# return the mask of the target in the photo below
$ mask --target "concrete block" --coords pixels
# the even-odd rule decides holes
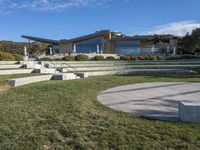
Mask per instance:
[[[85,72],[78,72],[80,73],[75,73],[81,78],[88,78],[89,77],[89,73]]]
[[[40,76],[27,77],[21,78],[12,79],[8,80],[9,85],[13,86],[14,87],[15,87],[27,84],[38,82],[51,80],[53,75],[42,75]]]
[[[196,103],[192,103],[180,102],[179,105],[179,117],[181,121],[185,122],[196,123],[200,123],[200,102],[198,103],[194,102]]]
[[[17,69],[15,70],[0,70],[0,75],[4,75],[17,74],[24,74],[31,73],[35,70],[33,69]]]
[[[0,65],[8,65],[19,64],[19,61],[0,61]]]
[[[24,66],[20,64],[3,64],[5,65],[0,65],[0,69],[7,69],[16,68],[20,68]]]
[[[80,77],[73,73],[61,73],[57,74],[54,74],[53,76],[53,80],[67,80],[80,79]]]
[[[56,69],[52,68],[43,68],[41,69],[35,69],[34,72],[37,73],[45,74],[56,73],[58,71]]]

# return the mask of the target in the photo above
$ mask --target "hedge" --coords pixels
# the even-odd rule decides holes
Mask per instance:
[[[11,54],[6,52],[0,52],[0,61],[15,61],[15,57]]]
[[[116,60],[116,58],[112,56],[109,56],[107,57],[106,58],[107,61],[112,61]]]
[[[15,59],[15,61],[23,61],[24,59],[22,55],[17,54],[13,54],[13,55]]]
[[[95,56],[93,59],[96,61],[104,61],[105,60],[103,56],[99,55],[100,56]]]
[[[86,55],[84,55],[80,54],[80,55],[75,56],[75,60],[80,61],[88,61],[89,59],[90,58]]]
[[[75,57],[73,56],[66,56],[62,59],[65,61],[75,61]]]

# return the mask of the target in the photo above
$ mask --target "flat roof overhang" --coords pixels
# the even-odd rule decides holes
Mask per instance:
[[[50,44],[59,45],[60,42],[56,40],[46,39],[37,37],[29,36],[22,35],[21,37],[26,39],[35,41],[40,42],[46,43]]]

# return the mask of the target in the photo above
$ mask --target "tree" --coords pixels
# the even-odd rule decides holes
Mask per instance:
[[[187,34],[182,40],[181,45],[181,49],[183,54],[195,54],[193,53],[199,52],[200,48],[200,28],[199,28],[195,30],[194,29],[191,35]]]

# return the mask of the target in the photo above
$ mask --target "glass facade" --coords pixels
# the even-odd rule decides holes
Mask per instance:
[[[103,38],[99,37],[101,38],[97,38],[89,40],[83,41],[84,42],[75,43],[76,45],[76,53],[99,53],[103,52],[104,48],[104,38],[102,37]]]
[[[139,40],[137,41],[117,41],[116,44],[116,53],[118,54],[129,55],[127,54],[132,55],[139,55],[140,53],[140,42]]]

